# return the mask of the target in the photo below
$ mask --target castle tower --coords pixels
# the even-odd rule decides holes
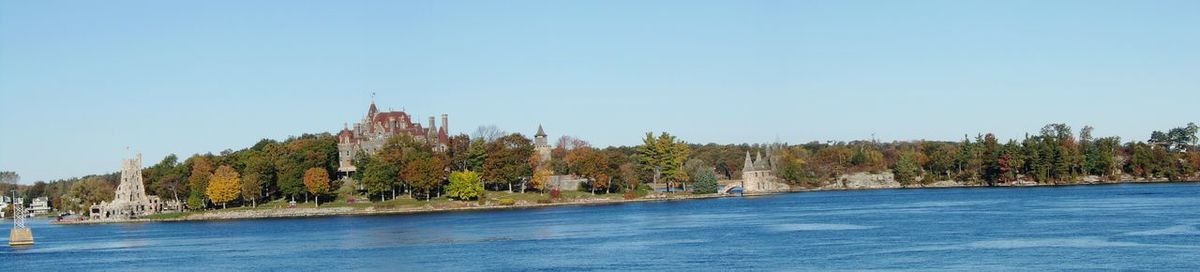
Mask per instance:
[[[448,115],[446,114],[441,114],[442,124],[441,128],[448,136],[449,131],[448,126]]]
[[[428,141],[433,142],[435,142],[437,138],[437,130],[435,122],[435,117],[431,115],[428,119],[429,125],[428,131],[427,133]]]
[[[769,165],[767,165],[767,161],[765,160],[764,159],[761,152],[756,152],[756,158],[753,165],[754,165],[754,169],[757,171],[765,171],[770,169]]]
[[[373,97],[367,114],[367,120],[370,121],[374,119],[374,117],[378,112],[378,110],[374,101]]]
[[[539,125],[537,133],[535,134],[534,145],[535,153],[536,151],[539,155],[540,162],[545,162],[551,160],[551,148],[548,142],[547,136],[543,129],[541,125]]]
[[[744,163],[742,170],[743,173],[747,172],[754,171],[754,165],[750,154],[747,150]]]

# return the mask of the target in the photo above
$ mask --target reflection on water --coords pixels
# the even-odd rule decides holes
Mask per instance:
[[[50,225],[44,220],[31,221],[38,244],[30,248],[0,248],[0,258],[6,271],[61,270],[161,271],[166,270],[479,270],[755,270],[896,270],[998,270],[1113,269],[1194,271],[1200,268],[1195,257],[1200,251],[1200,188],[1195,183],[1037,188],[996,188],[814,192],[757,197],[638,203],[616,205],[389,216],[277,219],[243,221],[187,222],[66,226]]]

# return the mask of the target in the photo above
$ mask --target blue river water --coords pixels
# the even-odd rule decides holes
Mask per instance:
[[[0,271],[109,271],[250,270],[329,271],[362,270],[404,271],[621,270],[663,271],[680,270],[911,270],[915,271],[1110,270],[1200,271],[1200,183],[1174,183],[1022,188],[964,188],[807,192],[754,197],[412,215],[90,225],[50,225],[41,220],[32,223],[37,244],[33,247],[0,249]]]

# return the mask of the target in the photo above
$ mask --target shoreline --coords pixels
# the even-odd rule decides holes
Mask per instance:
[[[51,220],[50,224],[63,225],[123,224],[132,223],[247,220],[293,218],[353,216],[378,216],[460,212],[496,211],[556,207],[610,205],[648,202],[679,201],[735,197],[831,191],[934,189],[975,188],[1021,188],[1044,187],[1083,186],[1097,185],[1194,183],[1198,181],[1140,181],[1134,181],[1069,183],[1059,184],[1005,184],[993,186],[981,185],[937,186],[914,186],[858,188],[795,188],[787,191],[736,195],[707,194],[699,195],[667,195],[663,197],[627,199],[586,200],[552,203],[537,203],[509,205],[497,205],[439,208],[428,207],[389,209],[375,209],[371,207],[360,209],[349,207],[311,208],[276,208],[259,210],[215,211],[192,214],[177,218],[149,219],[61,221]]]
[[[591,200],[551,203],[536,203],[508,205],[498,205],[440,208],[423,207],[417,208],[383,209],[357,209],[350,207],[312,208],[278,208],[249,211],[216,211],[194,214],[176,218],[154,219],[99,220],[61,221],[51,220],[50,224],[65,225],[115,224],[159,222],[214,221],[320,217],[357,216],[377,216],[461,212],[510,210],[555,207],[576,206],[610,205],[630,203],[688,200],[721,198],[734,196],[712,194],[701,195],[677,195],[658,198],[647,198],[604,200]],[[746,194],[746,196],[764,195],[766,194]]]

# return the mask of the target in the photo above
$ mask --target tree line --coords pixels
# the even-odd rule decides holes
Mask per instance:
[[[286,199],[318,200],[359,195],[378,200],[407,198],[427,200],[444,196],[464,200],[478,199],[488,191],[548,192],[551,176],[568,175],[585,179],[581,190],[596,194],[617,193],[645,193],[653,184],[668,191],[677,190],[700,193],[717,192],[717,179],[739,179],[746,154],[763,154],[777,177],[798,186],[821,186],[836,182],[844,175],[861,172],[892,173],[901,184],[918,185],[949,180],[967,184],[992,185],[1020,182],[1050,184],[1097,180],[1119,180],[1140,179],[1183,180],[1195,179],[1200,168],[1200,149],[1197,145],[1197,126],[1191,122],[1185,126],[1152,133],[1147,141],[1122,142],[1119,137],[1093,137],[1093,127],[1083,127],[1077,133],[1065,124],[1048,124],[1037,133],[1002,142],[989,132],[957,141],[900,141],[885,143],[872,140],[795,144],[690,144],[668,133],[646,133],[638,146],[594,147],[585,140],[569,136],[558,137],[546,162],[534,149],[533,140],[519,133],[506,133],[494,127],[481,127],[471,136],[462,134],[451,137],[444,148],[407,136],[394,136],[375,154],[360,153],[352,160],[358,171],[345,179],[335,176],[338,158],[337,139],[329,133],[306,134],[281,141],[265,139],[247,148],[211,154],[195,154],[182,160],[173,154],[142,170],[148,193],[183,202],[193,209],[242,205],[254,206],[263,201]],[[0,183],[18,190],[28,198],[47,196],[59,210],[82,210],[93,203],[109,200],[119,179],[119,172],[23,185]],[[5,180],[16,179],[16,173],[3,173]]]

